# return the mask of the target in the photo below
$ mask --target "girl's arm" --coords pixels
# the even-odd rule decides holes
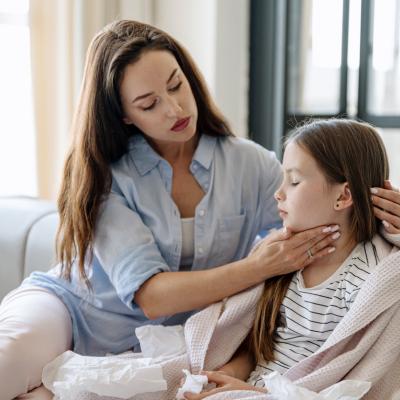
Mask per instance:
[[[148,319],[152,319],[201,308],[260,283],[273,276],[284,274],[303,268],[311,261],[306,251],[312,247],[313,259],[327,255],[334,241],[332,232],[326,231],[326,227],[319,227],[295,234],[282,230],[270,234],[256,250],[243,260],[207,270],[183,272],[161,272],[149,278],[136,292],[133,300],[143,311]]]
[[[254,369],[254,363],[250,355],[246,352],[242,351],[236,355],[226,364],[217,371],[238,379],[246,382],[250,374]]]

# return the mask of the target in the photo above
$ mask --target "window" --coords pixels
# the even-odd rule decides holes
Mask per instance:
[[[250,98],[250,130],[254,139],[281,154],[281,137],[296,124],[311,117],[326,118],[337,116],[357,118],[377,126],[387,147],[392,174],[391,179],[400,186],[400,0],[278,0],[266,1],[271,6],[267,9],[261,0],[252,0],[251,71]],[[272,25],[273,21],[284,27],[273,31],[260,31],[261,23]],[[267,115],[270,121],[264,118],[263,125],[257,123],[262,115]],[[280,86],[285,94],[282,100],[277,93]],[[262,69],[253,66],[264,64],[273,65]],[[259,90],[262,80],[267,80]],[[264,109],[266,105],[271,106],[269,110]]]
[[[30,39],[28,19],[29,5],[29,0],[0,0],[0,47],[2,58],[0,65],[0,148],[0,195],[37,195],[36,163],[34,134],[30,50]]]

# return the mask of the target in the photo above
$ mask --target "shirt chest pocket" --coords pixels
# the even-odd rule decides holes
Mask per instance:
[[[215,244],[217,247],[217,254],[218,264],[221,265],[233,261],[235,255],[238,247],[241,236],[241,232],[243,227],[246,214],[239,215],[219,218],[217,228],[216,242]]]

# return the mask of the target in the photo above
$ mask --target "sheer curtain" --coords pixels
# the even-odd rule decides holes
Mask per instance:
[[[93,35],[109,22],[117,18],[133,18],[151,22],[152,8],[152,0],[31,0],[30,7],[31,51],[34,106],[34,116],[36,135],[38,186],[39,198],[56,199],[60,181],[64,159],[70,140],[69,131],[73,112],[79,93],[86,50]]]

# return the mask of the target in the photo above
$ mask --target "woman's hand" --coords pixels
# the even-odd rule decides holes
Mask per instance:
[[[234,378],[227,374],[222,371],[204,371],[203,374],[205,374],[208,378],[209,383],[216,383],[216,388],[206,391],[204,391],[199,394],[189,393],[185,393],[184,395],[187,400],[198,400],[203,399],[214,394],[226,391],[237,390],[249,390],[253,391],[266,393],[268,391],[265,389],[256,387],[245,382],[241,380]]]
[[[335,251],[334,243],[340,236],[338,225],[313,228],[299,233],[293,233],[288,229],[284,228],[274,232],[269,235],[258,244],[248,256],[263,272],[268,271],[269,275],[268,277],[290,273],[296,270],[302,269],[316,259],[323,257]]]
[[[385,181],[384,188],[371,188],[372,197],[372,201],[374,205],[375,216],[381,220],[383,224],[386,231],[391,234],[400,234],[400,194],[399,189],[394,188],[389,181]]]

